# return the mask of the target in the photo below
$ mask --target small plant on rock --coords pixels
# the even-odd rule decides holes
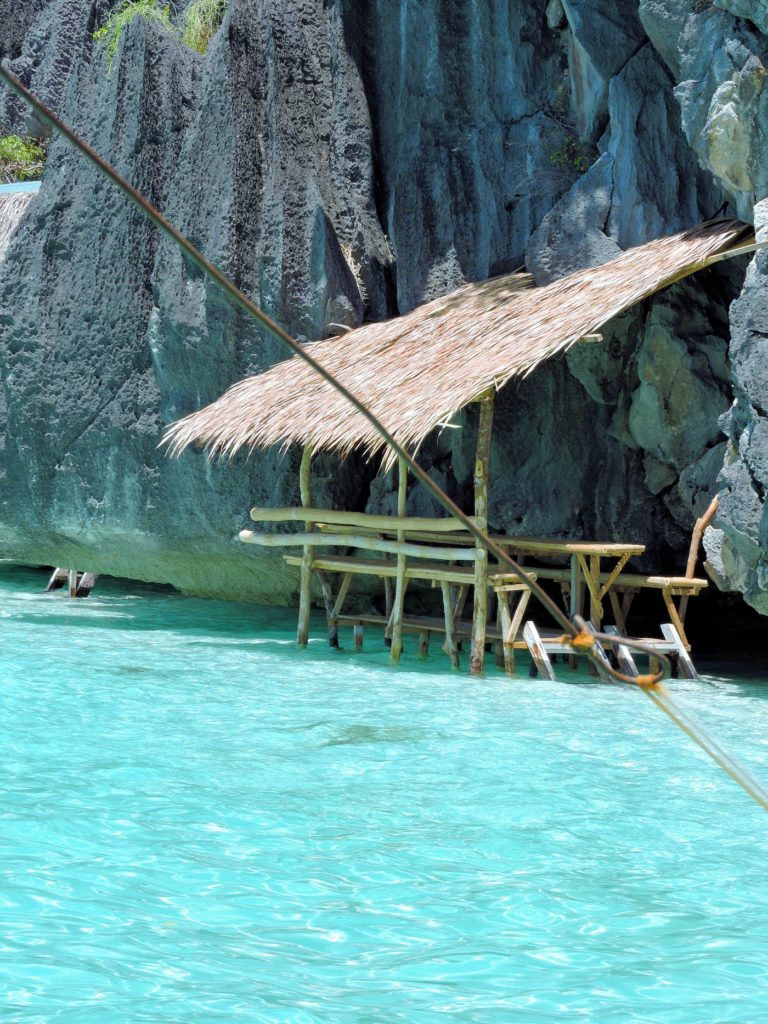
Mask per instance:
[[[46,158],[46,151],[42,142],[32,138],[23,138],[17,135],[0,136],[0,180],[6,183],[35,180],[40,177],[44,167]]]
[[[181,42],[200,53],[205,53],[212,37],[221,25],[228,6],[228,0],[195,0],[186,11],[183,17],[181,28]]]
[[[172,31],[169,5],[160,6],[157,0],[122,0],[118,7],[114,10],[105,24],[94,33],[93,38],[104,45],[107,57],[107,69],[111,70],[123,31],[130,25],[135,18],[140,17],[153,21],[168,31]]]

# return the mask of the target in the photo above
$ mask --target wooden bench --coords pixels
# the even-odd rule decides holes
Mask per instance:
[[[646,575],[630,572],[621,572],[613,577],[601,573],[600,582],[604,590],[600,596],[608,596],[614,615],[616,626],[622,634],[627,634],[626,622],[634,597],[642,590],[655,590],[660,591],[672,624],[679,635],[686,650],[691,650],[684,626],[689,598],[696,596],[709,585],[709,580],[694,575],[704,531],[711,522],[717,510],[719,498],[715,497],[701,517],[697,520],[693,530],[685,575]],[[570,584],[570,574],[567,568],[535,568],[538,578],[558,582],[565,590]]]

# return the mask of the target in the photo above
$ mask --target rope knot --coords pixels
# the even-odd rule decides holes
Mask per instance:
[[[587,629],[583,629],[574,636],[565,635],[560,638],[560,642],[568,645],[578,652],[585,653],[589,652],[595,644],[595,637]]]

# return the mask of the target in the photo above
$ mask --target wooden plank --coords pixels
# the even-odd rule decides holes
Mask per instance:
[[[662,634],[669,643],[673,644],[678,657],[678,675],[685,678],[696,679],[700,678],[696,670],[680,634],[671,623],[662,623],[661,628]]]
[[[540,554],[569,556],[573,554],[609,556],[619,557],[627,552],[630,557],[642,554],[645,550],[645,545],[619,542],[585,541],[530,538],[523,538],[511,536],[494,536],[493,540],[501,546],[531,554]]]
[[[479,417],[474,476],[474,506],[475,522],[484,532],[488,526],[488,469],[493,419],[494,399],[495,391],[490,391],[479,398]],[[475,565],[473,625],[470,660],[470,673],[474,675],[482,674],[483,670],[486,636],[488,587],[488,551],[483,545],[477,544],[475,550]]]
[[[476,556],[473,549],[465,547],[444,547],[413,544],[398,540],[387,540],[376,536],[372,536],[317,532],[318,533],[276,534],[258,533],[248,530],[242,530],[239,535],[239,541],[253,545],[271,548],[282,548],[301,547],[311,543],[312,547],[350,547],[398,555],[405,557],[431,559],[439,561],[474,561]]]
[[[620,642],[620,633],[616,626],[606,625],[603,632],[617,637],[616,642],[612,646],[617,659],[620,671],[624,674],[633,678],[637,677],[639,673],[629,648]]]
[[[552,681],[556,678],[552,664],[535,624],[530,620],[524,624],[523,635],[532,660],[532,675],[540,674],[545,678]]]
[[[444,615],[439,617],[429,616],[416,616],[405,614],[403,618],[403,632],[419,634],[423,632],[445,635],[445,622]],[[338,620],[340,625],[353,625],[357,623],[371,626],[386,627],[388,623],[387,617],[381,614],[373,613],[350,613],[341,613]],[[472,623],[469,619],[454,622],[452,628],[454,639],[471,637]],[[489,639],[493,640],[502,639],[502,632],[494,626],[489,625],[487,634]],[[514,645],[516,650],[522,650],[526,648],[525,642],[519,636]]]
[[[45,589],[46,593],[55,591],[64,587],[68,580],[68,570],[58,567],[53,570],[53,572]]]
[[[98,575],[90,572],[84,572],[81,576],[77,586],[76,597],[79,598],[83,598],[88,597],[95,586]]]
[[[285,508],[251,508],[250,518],[255,522],[307,522],[365,528],[377,531],[387,531],[408,530],[416,532],[429,531],[434,533],[459,532],[466,530],[464,523],[456,518],[408,517],[404,512],[395,516],[316,508],[302,506]]]

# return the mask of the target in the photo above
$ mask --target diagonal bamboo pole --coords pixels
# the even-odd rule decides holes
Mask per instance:
[[[603,669],[592,649],[595,638],[615,642],[616,636],[609,638],[586,631],[584,622],[578,616],[573,623],[536,581],[527,577],[523,569],[461,510],[429,476],[362,402],[311,356],[285,331],[247,297],[151,204],[90,146],[78,136],[15,76],[3,61],[0,65],[0,76],[14,93],[32,108],[43,123],[60,134],[103,173],[152,221],[179,246],[199,269],[220,286],[236,305],[249,314],[332,386],[363,416],[370,422],[398,457],[403,459],[412,473],[448,512],[460,520],[477,541],[521,582],[525,583],[565,630],[568,641]],[[768,792],[677,706],[669,693],[661,684],[662,679],[670,674],[670,659],[637,640],[624,638],[625,645],[657,659],[661,665],[657,673],[634,679],[606,666],[613,678],[619,681],[637,684],[674,723],[709,754],[755,801],[768,811]]]

